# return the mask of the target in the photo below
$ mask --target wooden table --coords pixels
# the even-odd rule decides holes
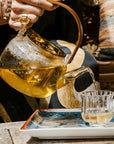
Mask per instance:
[[[19,131],[20,127],[24,124],[24,121],[20,122],[16,122],[6,123],[1,123],[0,126],[0,144],[114,144],[114,140],[113,138],[109,139],[80,139],[64,140],[41,140],[37,138],[29,136],[29,135],[24,134]]]

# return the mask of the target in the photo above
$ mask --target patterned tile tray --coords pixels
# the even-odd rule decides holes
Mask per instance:
[[[39,110],[36,110],[24,124],[20,129],[21,132],[28,134],[31,136],[40,138],[41,139],[64,139],[89,138],[110,138],[108,137],[114,138],[114,116],[113,118],[107,125],[100,127],[90,127],[88,123],[84,122],[81,117],[81,113],[80,109],[43,109]]]

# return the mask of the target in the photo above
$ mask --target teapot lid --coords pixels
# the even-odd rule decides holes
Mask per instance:
[[[33,30],[32,29],[28,29],[30,30],[27,30],[27,35],[31,41],[41,48],[47,52],[48,52],[53,55],[63,57],[67,56],[66,55],[61,49],[54,44],[47,40],[43,38],[37,33]]]

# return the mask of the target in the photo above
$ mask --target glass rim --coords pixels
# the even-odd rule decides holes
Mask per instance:
[[[87,91],[83,91],[82,94],[84,93],[97,92],[109,92],[113,94],[114,94],[114,91],[108,90],[91,90]]]
[[[103,97],[110,96],[114,96],[114,92],[110,90],[93,90],[91,91],[90,89],[89,91],[85,91],[81,93],[81,97],[91,97],[96,96]],[[90,95],[91,93],[95,93],[96,91],[96,94],[94,95]],[[108,94],[107,95],[105,94],[107,91]],[[101,95],[100,93],[101,91]]]

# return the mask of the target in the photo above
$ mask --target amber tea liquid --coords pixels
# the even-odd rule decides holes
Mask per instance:
[[[63,74],[64,73],[66,72],[66,67],[64,66],[59,66],[55,67],[51,67],[35,69],[31,69],[27,70],[23,69],[0,69],[0,75],[3,80],[11,86],[17,90],[27,95],[34,97],[43,98],[49,96],[55,92],[57,88],[56,85],[59,80]]]
[[[86,113],[82,113],[82,117],[85,121],[90,123],[93,124],[101,124],[106,123],[112,119],[113,117],[113,113],[111,112],[100,112],[98,113],[96,112],[100,110],[98,109],[88,109],[90,110]]]

